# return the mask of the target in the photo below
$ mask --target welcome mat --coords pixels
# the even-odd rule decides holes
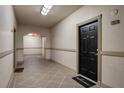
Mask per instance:
[[[96,85],[96,84],[80,76],[76,76],[76,77],[71,78],[76,81],[80,84],[86,88],[92,87],[92,86]]]

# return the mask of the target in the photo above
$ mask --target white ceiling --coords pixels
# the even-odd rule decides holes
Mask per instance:
[[[15,13],[17,20],[18,23],[21,24],[33,25],[37,26],[50,27],[54,26],[57,23],[63,19],[68,16],[81,7],[81,5],[57,5],[53,6],[53,7],[47,16],[44,16],[40,14],[40,11],[43,5],[15,5],[14,7]]]

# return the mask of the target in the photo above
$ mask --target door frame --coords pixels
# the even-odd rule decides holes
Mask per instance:
[[[97,77],[98,79],[96,83],[97,86],[101,86],[101,81],[102,83],[101,79],[102,81],[102,57],[101,53],[102,49],[102,14],[101,14],[95,17],[82,22],[76,25],[77,30],[76,35],[77,33],[76,37],[77,36],[76,40],[77,38],[76,42],[77,40],[77,47],[76,45],[77,49],[76,47],[77,52],[76,50],[77,54],[76,52],[77,58],[76,56],[77,60],[77,72],[79,75],[79,26],[84,25],[88,23],[90,23],[97,20],[98,22],[98,29],[97,34],[98,32],[98,54],[97,52],[98,56],[98,60],[97,58],[98,62],[97,65],[98,63],[97,70]]]
[[[17,32],[16,27],[14,27],[13,36],[13,62],[14,60],[13,66],[15,72],[16,66],[16,30]]]
[[[46,43],[45,41],[44,48],[44,55],[43,59],[46,59],[46,51],[47,47],[46,49]],[[46,40],[47,42],[47,37],[45,36],[41,36],[41,38],[46,38]],[[43,50],[43,47],[42,48]]]

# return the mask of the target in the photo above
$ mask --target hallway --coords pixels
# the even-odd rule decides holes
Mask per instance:
[[[124,73],[124,55],[124,30],[124,6],[116,5],[4,5],[0,5],[0,88],[10,88],[8,87],[17,88],[76,88],[91,87],[116,88],[124,88]],[[18,73],[16,72],[21,69],[24,69],[23,72]],[[92,86],[95,84],[97,86]],[[10,81],[14,81],[13,83]]]
[[[76,76],[76,73],[70,69],[64,66],[57,63],[51,61],[47,61],[43,59],[42,59],[40,55],[28,55],[30,56],[25,56],[24,63],[24,70],[22,73],[18,73],[14,74],[16,75],[14,83],[14,86],[12,87],[19,88],[59,88],[57,87],[64,88],[79,88],[84,87],[72,79],[73,76]]]

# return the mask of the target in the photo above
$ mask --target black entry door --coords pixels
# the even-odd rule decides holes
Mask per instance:
[[[83,74],[82,75],[91,79],[95,81],[97,81],[97,45],[98,47],[97,42],[97,38],[98,22],[96,21],[80,26],[79,29],[79,74]]]

